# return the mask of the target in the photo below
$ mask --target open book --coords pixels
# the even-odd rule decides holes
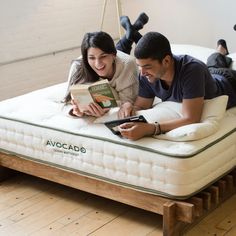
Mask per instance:
[[[103,108],[108,108],[115,107],[117,106],[117,102],[114,94],[108,80],[100,80],[100,81],[90,84],[80,84],[72,85],[70,89],[71,94],[73,98],[79,104],[83,105],[87,105],[92,102],[96,102],[97,103]]]

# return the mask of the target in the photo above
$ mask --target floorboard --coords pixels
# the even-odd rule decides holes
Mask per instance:
[[[95,236],[114,235],[157,236],[162,235],[162,216],[129,206],[84,192],[44,180],[25,174],[20,173],[0,183],[0,235],[25,236],[31,235],[35,236],[58,235],[64,236],[73,235],[90,235]],[[210,235],[221,236],[225,235],[229,236],[233,236],[236,231],[236,196],[233,196],[201,221],[186,232],[184,235],[189,236]]]

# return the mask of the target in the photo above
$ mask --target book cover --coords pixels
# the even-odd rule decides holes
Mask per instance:
[[[103,108],[117,107],[117,103],[111,87],[108,81],[109,80],[102,80],[91,84],[81,84],[73,85],[70,90],[73,97],[78,103],[82,105],[86,105],[90,103],[91,102],[96,102]]]

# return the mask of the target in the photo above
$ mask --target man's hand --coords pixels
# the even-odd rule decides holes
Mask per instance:
[[[118,112],[118,118],[120,119],[128,117],[135,115],[135,111],[134,106],[129,102],[125,102],[127,103],[122,104]]]
[[[127,123],[122,124],[119,126],[119,130],[122,136],[125,138],[132,140],[137,140],[145,136],[150,136],[154,134],[155,130],[155,125],[153,124],[141,122],[129,122]]]

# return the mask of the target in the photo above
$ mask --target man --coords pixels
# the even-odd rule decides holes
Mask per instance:
[[[137,123],[131,122],[120,125],[120,131],[122,136],[129,139],[134,140],[147,136],[157,135],[171,130],[184,125],[200,122],[204,101],[204,99],[210,99],[224,94],[229,95],[227,109],[236,105],[236,87],[233,87],[230,81],[224,74],[218,73],[211,75],[206,65],[202,62],[188,55],[176,56],[172,54],[169,41],[165,36],[157,32],[149,32],[140,39],[135,49],[134,54],[136,58],[136,62],[140,70],[139,79],[139,94],[134,104],[128,103],[123,104],[119,114],[120,117],[127,117],[134,114],[136,110],[142,110],[151,108],[155,97],[159,97],[163,101],[173,101],[182,103],[182,112],[183,116],[181,118],[153,124],[145,123]],[[229,51],[225,50],[226,54]],[[236,78],[230,78],[233,80]]]

